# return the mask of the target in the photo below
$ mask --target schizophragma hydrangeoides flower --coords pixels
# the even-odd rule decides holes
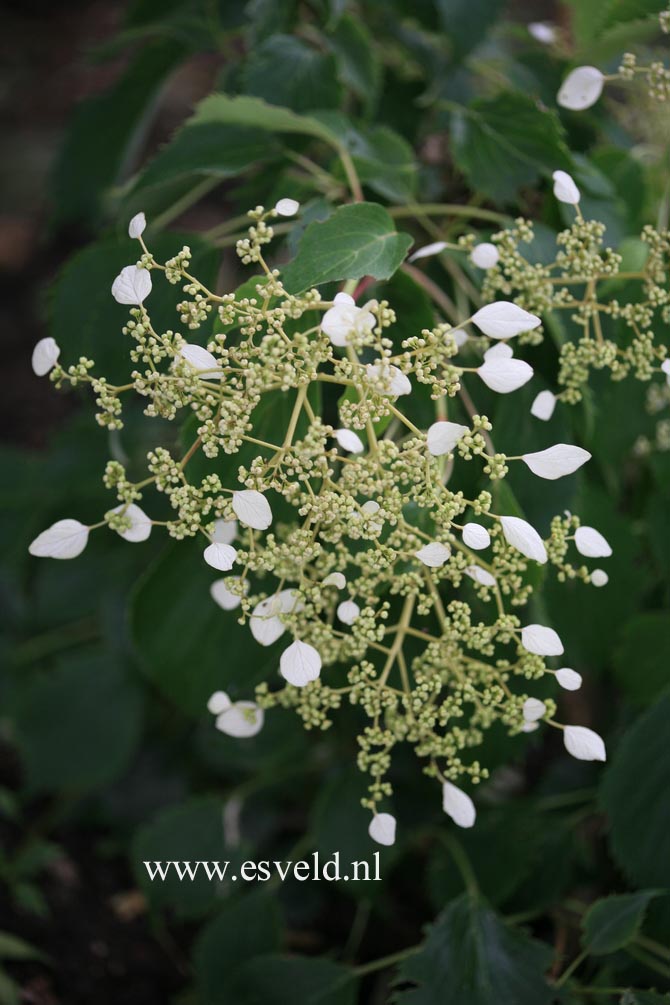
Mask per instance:
[[[143,401],[147,420],[196,418],[194,436],[181,452],[158,445],[147,453],[147,476],[133,483],[118,459],[108,462],[103,482],[115,499],[90,525],[71,518],[59,520],[36,537],[29,549],[34,556],[75,559],[101,527],[139,547],[157,527],[176,540],[197,539],[204,564],[216,571],[210,586],[211,617],[230,618],[275,668],[252,695],[216,691],[206,703],[219,731],[242,742],[255,737],[274,707],[292,708],[309,730],[326,730],[343,705],[355,705],[362,718],[357,765],[368,777],[369,836],[380,845],[392,845],[396,836],[391,768],[395,746],[409,743],[441,796],[444,813],[457,827],[472,827],[477,819],[473,791],[489,774],[476,755],[486,730],[497,722],[517,738],[540,729],[561,729],[567,752],[580,759],[604,760],[604,742],[588,728],[560,723],[560,692],[582,684],[577,671],[551,665],[565,650],[555,630],[522,617],[533,590],[533,569],[543,565],[597,588],[608,581],[605,569],[587,569],[582,558],[607,558],[612,549],[601,533],[568,513],[541,527],[494,503],[492,488],[517,463],[548,482],[571,475],[590,459],[580,445],[551,442],[533,453],[505,454],[495,448],[493,424],[471,403],[485,384],[487,394],[511,394],[534,377],[522,347],[541,338],[542,310],[530,296],[494,296],[515,240],[438,242],[414,252],[414,260],[440,253],[469,256],[470,273],[481,270],[484,298],[472,313],[394,339],[394,309],[387,301],[358,297],[355,284],[291,295],[263,258],[276,216],[292,218],[300,208],[293,199],[280,199],[272,210],[254,209],[248,238],[238,241],[239,258],[264,268],[252,296],[213,293],[191,274],[188,247],[161,265],[144,242],[146,219],[141,212],[130,221],[128,234],[142,246],[140,260],[124,268],[112,284],[112,298],[130,309],[124,333],[131,345],[131,382],[118,388],[94,373],[94,362],[84,358],[64,368],[57,343],[45,338],[34,348],[33,370],[57,384],[91,384],[101,426],[121,429],[123,396],[134,392]],[[183,289],[177,317],[189,335],[154,330],[148,303],[155,277]],[[544,389],[533,400],[532,416],[549,420],[559,396]],[[578,207],[578,190],[568,175],[554,175],[556,197]],[[594,83],[577,79],[565,92],[573,103],[594,95]],[[555,677],[556,698],[536,697],[533,685],[543,676]],[[278,391],[286,408],[262,416]],[[317,393],[330,396],[328,409],[320,413]]]

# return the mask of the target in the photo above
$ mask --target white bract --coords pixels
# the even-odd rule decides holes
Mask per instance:
[[[561,655],[564,651],[562,643],[557,633],[551,628],[537,624],[532,624],[522,628],[522,645],[527,651],[539,656],[552,656]]]
[[[88,540],[89,531],[88,527],[77,520],[67,518],[58,521],[40,534],[32,542],[29,547],[30,554],[37,557],[46,557],[58,559],[72,559],[81,554],[85,548]]]
[[[452,329],[446,334],[453,339],[459,349],[467,342],[468,338],[468,333],[460,329]]]
[[[462,534],[464,544],[469,547],[475,550],[481,550],[487,548],[490,544],[490,536],[486,528],[477,523],[469,522],[464,526]]]
[[[327,311],[322,319],[321,328],[334,346],[343,347],[349,344],[352,334],[367,335],[374,327],[376,322],[372,310],[377,307],[377,301],[370,301],[361,308],[356,305],[354,299],[348,294],[340,292],[334,297],[334,306]]]
[[[122,305],[140,306],[150,293],[152,288],[152,279],[149,271],[136,265],[131,265],[123,268],[112,284],[111,292],[115,300]]]
[[[151,533],[152,527],[152,521],[144,512],[140,507],[132,503],[128,505],[122,504],[114,508],[112,512],[119,513],[123,512],[124,516],[130,519],[131,525],[128,529],[118,532],[123,539],[132,543],[139,543],[147,540]]]
[[[248,738],[257,734],[262,728],[264,720],[264,711],[252,701],[238,701],[220,713],[216,720],[216,728],[225,734],[235,738]]]
[[[470,431],[469,427],[456,423],[448,421],[438,421],[431,425],[427,432],[427,444],[429,453],[434,456],[441,456],[450,453],[462,437]]]
[[[255,490],[242,490],[233,492],[232,507],[241,524],[256,530],[265,530],[271,525],[273,517],[270,505],[263,494]]]
[[[433,542],[426,545],[415,553],[415,557],[419,559],[425,566],[432,568],[438,568],[445,564],[449,559],[451,555],[451,551],[449,547],[437,542]]]
[[[497,301],[479,309],[472,317],[472,321],[487,337],[507,339],[537,328],[541,323],[541,319],[508,301]]]
[[[38,341],[33,350],[31,361],[33,372],[39,377],[45,376],[56,364],[60,355],[60,348],[56,342],[52,337],[47,337]]]
[[[355,431],[348,429],[336,429],[333,434],[337,442],[342,449],[355,454],[363,452],[365,448],[361,439]]]
[[[232,703],[227,693],[220,691],[215,691],[210,697],[207,703],[207,708],[210,713],[217,716],[227,709],[231,707]]]
[[[529,721],[524,721],[521,727],[521,731],[525,733],[531,733],[536,731],[539,727],[539,722],[537,721],[527,722]]]
[[[603,569],[596,569],[591,572],[590,577],[591,583],[596,587],[602,587],[608,584],[609,578],[608,574]]]
[[[366,365],[366,374],[373,383],[377,392],[385,396],[397,397],[411,393],[412,387],[408,377],[396,366],[380,362]]]
[[[532,22],[527,25],[528,32],[534,39],[545,45],[552,45],[557,39],[557,30],[553,25],[543,22]]]
[[[496,581],[494,576],[486,570],[479,566],[473,565],[465,568],[464,573],[479,584],[490,588],[495,586]]]
[[[574,69],[563,82],[557,96],[558,104],[567,109],[578,111],[587,109],[597,102],[602,92],[604,84],[604,77],[601,71],[592,66],[586,65]]]
[[[532,472],[539,477],[549,480],[554,480],[573,473],[591,458],[591,454],[587,451],[580,447],[561,443],[541,451],[522,455],[522,459]]]
[[[202,346],[195,344],[185,344],[179,351],[179,355],[196,371],[201,379],[212,380],[220,380],[223,376],[220,365],[215,356]]]
[[[544,421],[548,421],[554,413],[557,400],[555,395],[550,390],[542,390],[535,398],[531,406],[530,413],[535,417]]]
[[[369,826],[368,831],[370,837],[379,844],[386,846],[391,846],[395,843],[396,831],[396,820],[393,815],[386,813],[379,813],[374,816]]]
[[[504,516],[501,520],[503,534],[508,543],[526,557],[534,560],[541,564],[545,564],[548,557],[544,543],[536,530],[526,521],[518,517]]]
[[[133,216],[129,223],[128,232],[130,238],[135,239],[139,239],[143,233],[146,227],[146,218],[144,212],[140,212]]]
[[[294,199],[285,197],[277,201],[274,208],[277,214],[283,217],[291,217],[296,215],[300,208],[300,203]]]
[[[437,241],[422,247],[413,252],[407,261],[411,262],[438,254],[445,250],[447,246],[446,242],[442,241]]]
[[[532,723],[542,718],[545,714],[547,709],[544,702],[535,698],[528,698],[523,705],[523,718],[528,723]]]
[[[236,538],[238,531],[238,524],[236,520],[229,520],[217,519],[214,525],[214,529],[211,535],[211,540],[216,543],[231,544]]]
[[[224,610],[228,611],[233,610],[240,606],[242,599],[241,594],[232,592],[229,588],[229,584],[241,582],[239,577],[227,577],[215,580],[210,587],[210,594],[213,600]],[[245,579],[243,592],[248,594],[249,584]]]
[[[661,364],[660,370],[666,375],[667,382],[670,386],[670,359],[665,359]]]
[[[487,361],[504,358],[513,358],[513,349],[506,341],[500,341],[487,350],[484,354],[484,360]]]
[[[297,590],[289,588],[259,602],[253,610],[249,621],[250,629],[255,640],[264,646],[272,645],[284,632],[286,627],[279,615],[299,612],[304,605]]]
[[[470,828],[475,824],[476,812],[472,799],[464,792],[452,783],[448,781],[443,781],[443,810],[457,825],[463,828]]]
[[[580,526],[575,533],[575,544],[579,552],[584,556],[594,558],[611,556],[612,550],[609,544],[602,534],[593,528],[588,526]]]
[[[562,668],[556,671],[556,678],[560,686],[565,689],[570,691],[577,690],[582,686],[582,678],[580,674],[572,669],[568,668]]]
[[[296,639],[282,654],[280,660],[280,673],[289,684],[298,687],[303,687],[318,678],[321,670],[321,658],[317,650],[313,646]]]
[[[552,177],[554,182],[553,191],[556,198],[561,202],[572,205],[578,205],[581,197],[579,189],[571,176],[567,172],[560,170],[554,171]]]
[[[237,550],[229,545],[217,542],[213,542],[204,550],[204,559],[209,566],[219,571],[229,571],[233,566],[237,556]]]
[[[356,621],[360,614],[360,608],[358,604],[351,600],[347,600],[340,603],[337,608],[337,616],[340,621],[347,625],[351,625]]]
[[[534,370],[525,361],[511,358],[496,358],[486,361],[476,371],[485,384],[491,389],[499,393],[509,393],[516,390],[528,382],[532,378]]]
[[[564,731],[564,744],[567,751],[575,758],[587,761],[606,761],[606,751],[604,742],[598,734],[589,728],[577,726],[565,726]]]
[[[488,242],[484,242],[475,246],[471,254],[471,259],[474,265],[482,269],[487,270],[496,266],[499,260],[499,252],[496,246]]]
[[[346,585],[346,578],[341,572],[333,572],[324,578],[322,585],[325,586],[334,586],[338,589],[343,589]]]

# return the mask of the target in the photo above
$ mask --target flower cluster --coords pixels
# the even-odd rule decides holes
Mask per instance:
[[[531,733],[542,725],[561,730],[568,753],[585,760],[605,760],[604,742],[591,729],[559,722],[555,701],[533,696],[534,683],[547,674],[568,691],[582,684],[578,672],[547,665],[564,654],[555,630],[524,618],[534,566],[552,566],[558,575],[603,587],[608,576],[582,561],[609,557],[612,549],[599,532],[570,515],[557,515],[545,537],[522,517],[495,506],[496,485],[512,464],[524,464],[537,478],[555,480],[578,470],[591,456],[580,446],[558,443],[536,452],[510,457],[494,449],[492,423],[475,409],[463,382],[481,382],[498,393],[510,393],[532,378],[532,368],[513,354],[512,343],[537,339],[543,313],[571,296],[538,266],[533,283],[523,284],[517,243],[528,231],[526,223],[471,252],[488,271],[484,291],[519,289],[514,299],[492,299],[471,316],[400,340],[394,337],[395,314],[388,303],[371,300],[359,305],[352,282],[327,302],[316,289],[290,296],[264,256],[275,216],[296,214],[297,203],[282,199],[273,210],[254,209],[248,234],[238,245],[239,258],[261,269],[252,296],[216,295],[191,274],[189,248],[161,265],[144,244],[145,217],[132,218],[129,234],[142,244],[139,261],[124,268],[111,287],[115,300],[131,307],[125,333],[134,367],[128,385],[114,386],[95,375],[87,358],[65,369],[53,339],[43,340],[35,349],[34,368],[58,385],[90,383],[98,400],[100,423],[119,428],[123,396],[134,392],[143,400],[147,417],[195,417],[197,432],[181,457],[159,444],[147,456],[147,478],[133,483],[119,461],[109,461],[104,480],[116,502],[96,525],[61,519],[31,543],[31,554],[66,559],[81,554],[92,530],[105,526],[129,542],[142,542],[159,525],[174,539],[198,538],[207,565],[223,575],[211,582],[211,602],[238,617],[260,647],[284,640],[276,677],[259,686],[254,700],[233,701],[224,691],[213,694],[208,705],[219,729],[235,737],[253,736],[262,726],[265,712],[278,705],[294,709],[308,729],[325,729],[344,702],[358,707],[365,722],[359,738],[358,766],[370,779],[367,799],[373,839],[387,845],[395,839],[395,819],[384,807],[392,795],[389,770],[395,745],[411,743],[427,774],[441,783],[444,810],[460,827],[474,824],[475,804],[458,783],[488,777],[475,752],[487,730],[498,722],[512,734]],[[185,293],[177,312],[190,333],[206,328],[205,339],[189,341],[177,331],[156,332],[147,303],[159,273]],[[562,241],[561,269],[574,273],[587,266],[593,296],[600,271],[617,268],[610,254],[580,256],[579,248],[593,245],[593,233],[581,219]],[[458,488],[459,471],[479,465],[486,487],[469,494]],[[592,304],[570,305],[583,313],[585,329],[594,324]],[[556,186],[574,202],[570,178],[558,176]],[[188,477],[195,454],[203,456],[198,479]],[[416,402],[432,411],[432,422],[417,419]]]

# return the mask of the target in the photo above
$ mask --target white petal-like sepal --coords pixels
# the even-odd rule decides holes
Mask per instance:
[[[274,207],[277,214],[283,217],[291,217],[296,215],[300,208],[300,204],[297,200],[290,198],[283,198],[278,200]]]
[[[560,170],[556,170],[552,175],[554,182],[553,192],[556,198],[560,201],[567,204],[576,205],[580,202],[580,192],[572,177],[567,172]]]
[[[564,744],[567,751],[575,758],[587,761],[606,761],[606,751],[604,742],[598,734],[589,728],[577,726],[565,726],[564,731]]]
[[[195,344],[186,344],[179,350],[179,355],[196,371],[201,379],[212,380],[220,380],[223,375],[220,365],[215,356],[202,346]]]
[[[263,494],[255,490],[241,490],[233,493],[232,502],[233,509],[240,522],[244,525],[256,530],[265,530],[271,525],[273,517],[269,503]]]
[[[457,443],[466,433],[470,432],[470,427],[449,421],[438,421],[431,425],[427,432],[427,444],[429,453],[434,456],[441,456],[452,452]]]
[[[412,253],[408,260],[410,263],[420,259],[438,254],[445,250],[447,246],[446,242],[442,241],[437,241],[422,247]]]
[[[477,550],[481,550],[487,548],[490,544],[490,536],[486,528],[479,524],[471,522],[464,526],[462,535],[464,544],[470,548]]]
[[[540,656],[552,656],[561,655],[564,651],[562,643],[557,633],[551,628],[537,624],[532,624],[522,628],[522,645],[527,651]]]
[[[333,586],[339,589],[344,589],[346,585],[346,578],[341,572],[332,572],[322,581],[322,586]]]
[[[131,265],[123,268],[113,283],[111,291],[114,298],[119,304],[138,306],[148,297],[152,288],[152,281],[150,273],[147,269],[141,268],[135,265]]]
[[[231,707],[231,701],[227,693],[220,691],[215,691],[210,697],[207,704],[208,711],[214,715],[219,715],[227,709]]]
[[[264,720],[264,711],[252,701],[241,701],[233,704],[218,716],[216,722],[216,728],[225,734],[235,738],[247,738],[256,735],[262,728]]]
[[[209,566],[219,571],[229,571],[233,566],[237,556],[236,549],[229,545],[213,542],[204,550],[204,559]]]
[[[526,557],[534,560],[541,564],[545,564],[548,558],[544,543],[536,530],[526,521],[518,517],[506,516],[501,518],[501,523],[504,536],[508,543]]]
[[[489,572],[482,567],[473,565],[465,568],[464,573],[480,585],[490,588],[494,587],[496,583],[495,577]]]
[[[226,544],[232,544],[236,537],[238,532],[238,524],[236,520],[230,520],[216,519],[213,532],[210,539],[214,542]]]
[[[562,668],[557,670],[555,676],[560,686],[565,689],[571,691],[578,690],[582,684],[582,676],[577,672],[569,668]]]
[[[575,543],[578,551],[584,556],[594,558],[611,556],[612,550],[605,537],[592,527],[584,526],[578,528],[575,534]]]
[[[339,604],[337,610],[337,616],[340,621],[347,625],[351,625],[356,621],[360,614],[360,608],[358,604],[351,600],[347,600]]]
[[[594,569],[590,575],[590,580],[593,586],[600,588],[606,586],[609,580],[608,574],[603,569]]]
[[[557,41],[558,36],[556,28],[552,25],[544,22],[532,22],[527,25],[528,33],[535,39],[541,43],[546,45],[550,45]]]
[[[87,526],[74,519],[64,519],[58,521],[33,540],[29,547],[30,554],[37,557],[45,557],[59,559],[73,559],[82,553],[87,544],[89,531]]]
[[[567,109],[578,111],[587,109],[597,102],[602,92],[604,84],[604,77],[601,71],[594,67],[586,65],[578,67],[572,71],[564,81],[557,95],[558,104]]]
[[[543,717],[546,712],[546,706],[544,702],[535,698],[529,698],[524,702],[523,709],[523,717],[526,722],[535,722]]]
[[[482,269],[487,270],[494,267],[499,262],[499,252],[496,246],[486,241],[475,246],[471,254],[471,259],[474,265]]]
[[[146,227],[146,218],[144,212],[138,212],[130,221],[128,231],[129,237],[133,239],[138,239],[143,233]]]
[[[397,397],[411,393],[412,387],[408,377],[398,367],[384,363],[376,363],[366,365],[366,372],[369,379],[373,382],[375,391],[380,394],[391,397]]]
[[[425,566],[432,568],[438,568],[445,564],[449,559],[451,555],[451,551],[449,547],[437,542],[431,542],[415,553],[415,557],[419,559]]]
[[[506,341],[501,341],[496,343],[484,353],[484,361],[494,360],[497,358],[513,358],[513,349]]]
[[[499,393],[511,393],[527,383],[532,377],[534,372],[531,366],[523,360],[511,358],[496,358],[486,361],[477,370],[478,375],[489,388]]]
[[[386,813],[379,813],[374,816],[369,826],[368,831],[370,837],[379,844],[386,846],[391,846],[395,843],[396,831],[396,820],[393,815]]]
[[[60,355],[60,348],[56,342],[52,337],[47,337],[38,341],[34,347],[31,360],[33,372],[39,377],[44,376],[51,371],[56,364]]]
[[[467,794],[450,782],[446,781],[443,784],[443,811],[459,826],[463,828],[469,828],[474,825],[476,817],[476,810],[473,802]]]
[[[288,683],[297,687],[303,687],[318,678],[321,670],[321,658],[317,650],[309,644],[296,640],[282,653],[280,660],[280,673]]]
[[[282,609],[280,600],[275,596],[260,601],[253,610],[249,620],[250,629],[255,640],[263,646],[270,646],[284,634],[285,626],[279,615]]]
[[[591,454],[587,451],[580,447],[561,443],[541,451],[522,455],[522,459],[533,473],[539,477],[550,480],[555,480],[573,473],[591,458]]]
[[[507,339],[536,328],[541,324],[541,319],[508,301],[497,301],[481,308],[472,317],[473,323],[486,335],[492,338],[497,338]]]
[[[242,599],[241,594],[233,592],[229,587],[231,583],[240,581],[238,577],[226,577],[215,580],[210,587],[210,595],[217,605],[226,611],[233,610],[240,606]],[[247,580],[244,580],[244,591],[245,595],[248,591],[249,585]]]
[[[363,452],[365,448],[363,442],[356,432],[348,429],[337,429],[333,434],[340,447],[348,452],[356,454]]]
[[[112,510],[116,513],[126,510],[123,515],[131,520],[131,525],[128,529],[118,532],[123,539],[132,543],[139,543],[147,540],[151,533],[152,527],[152,521],[138,505],[132,503],[126,507],[124,503]]]
[[[352,334],[366,335],[374,328],[376,321],[370,309],[374,302],[359,309],[352,297],[344,293],[338,293],[334,300],[334,306],[325,313],[321,323],[322,330],[328,337],[334,346],[343,347],[349,344]]]
[[[553,414],[557,400],[555,395],[550,390],[544,390],[538,393],[531,406],[530,413],[535,417],[544,421],[548,421]]]

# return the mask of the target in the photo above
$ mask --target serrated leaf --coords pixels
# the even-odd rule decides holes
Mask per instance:
[[[348,86],[362,99],[365,108],[369,110],[375,106],[382,75],[382,66],[375,49],[373,40],[366,26],[360,19],[345,13],[339,20],[328,40],[336,53],[340,78]]]
[[[358,981],[353,970],[324,958],[270,955],[259,957],[250,961],[237,971],[233,984],[235,996],[226,1001],[225,1005],[311,1005],[355,1005],[357,1000]]]
[[[400,1005],[443,1005],[447,1002],[462,1002],[468,1005],[544,1005],[552,1000],[553,992],[543,977],[552,957],[550,948],[529,938],[519,930],[505,925],[494,912],[474,896],[466,893],[451,903],[429,929],[426,941],[420,952],[404,961],[399,968],[399,979],[417,984],[416,988],[400,991],[393,1000]]]
[[[604,776],[601,786],[600,801],[609,818],[609,844],[616,862],[633,882],[642,886],[670,887],[670,830],[667,825],[666,799],[670,786],[670,745],[667,738],[667,725],[670,715],[670,694],[666,693],[653,708],[636,720],[615,749],[613,759]]]
[[[341,86],[337,78],[335,56],[331,53],[325,53],[314,48],[296,36],[276,34],[267,38],[252,50],[244,70],[244,89],[249,94],[298,112],[314,109],[334,108],[339,105],[342,93]]]
[[[258,97],[244,96],[231,97],[221,94],[214,94],[205,99],[197,107],[191,125],[215,122],[233,125],[254,127],[272,132],[296,133],[313,136],[337,148],[340,142],[330,129],[313,116],[298,114],[290,109],[270,104]]]
[[[640,931],[648,903],[661,892],[652,890],[607,897],[593,903],[582,919],[582,943],[587,952],[598,955],[615,952],[630,943]]]
[[[384,208],[374,203],[358,203],[338,208],[326,221],[312,223],[305,231],[296,256],[283,271],[282,278],[285,286],[290,293],[299,293],[311,287],[332,281],[361,278],[368,275],[381,279],[390,278],[403,261],[413,240],[408,234],[397,233],[392,219]]]
[[[554,113],[540,108],[532,98],[520,93],[504,92],[492,98],[477,99],[466,108],[459,109],[452,114],[451,133],[454,159],[474,190],[489,196],[499,204],[513,200],[521,187],[536,182],[542,174],[551,174],[556,168],[570,171],[572,164],[559,119]]]

